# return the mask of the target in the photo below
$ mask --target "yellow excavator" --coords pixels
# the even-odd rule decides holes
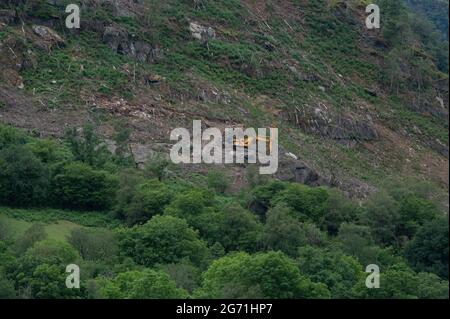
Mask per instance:
[[[248,149],[253,143],[257,143],[261,141],[266,143],[266,150],[270,151],[271,154],[272,150],[272,142],[275,137],[274,133],[271,128],[270,137],[264,136],[257,136],[256,138],[251,136],[245,136],[241,139],[237,139],[236,136],[233,136],[233,148],[236,149],[237,147],[241,147],[245,149]]]

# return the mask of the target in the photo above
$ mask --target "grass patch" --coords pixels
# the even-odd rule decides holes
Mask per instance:
[[[64,210],[50,209],[20,209],[5,207],[0,207],[0,213],[8,217],[28,222],[56,223],[63,220],[88,227],[102,227],[113,228],[120,225],[120,221],[112,218],[103,213],[95,212],[81,212]]]

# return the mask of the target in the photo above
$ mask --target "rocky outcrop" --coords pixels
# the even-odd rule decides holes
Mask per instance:
[[[378,134],[370,116],[363,117],[355,114],[331,114],[323,104],[319,107],[313,108],[296,108],[295,110],[282,114],[288,121],[298,126],[307,133],[311,134],[315,134],[342,142],[357,141],[370,141],[378,139]]]
[[[331,186],[332,182],[330,178],[327,178],[323,176],[310,166],[302,161],[296,158],[290,153],[285,153],[281,152],[279,159],[279,168],[276,177],[281,180],[300,183],[310,186]]]
[[[204,26],[196,22],[190,22],[189,29],[193,38],[205,43],[212,39],[215,39],[216,35],[216,33],[214,29],[213,28]]]
[[[55,31],[48,27],[39,25],[32,25],[32,29],[35,35],[37,35],[37,39],[32,43],[37,47],[44,50],[49,51],[56,46],[63,46],[65,43],[64,39]]]
[[[152,63],[162,56],[162,53],[160,49],[156,47],[152,47],[149,43],[136,39],[131,35],[124,29],[117,26],[109,26],[104,29],[102,40],[105,44],[112,49],[116,53],[125,55],[131,58],[135,59],[140,62]]]

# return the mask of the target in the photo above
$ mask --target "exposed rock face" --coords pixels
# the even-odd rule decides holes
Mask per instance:
[[[125,55],[142,63],[152,63],[162,56],[162,52],[157,46],[153,46],[133,35],[129,34],[127,30],[115,25],[108,26],[102,21],[92,19],[82,20],[81,25],[81,29],[96,32],[99,36],[103,38],[103,42],[109,46],[114,52]],[[115,15],[121,17],[136,17],[143,12],[143,0],[86,0],[81,2],[81,6],[90,10],[96,10],[98,6],[109,9]],[[49,51],[54,44],[63,44],[64,40],[55,32],[47,27],[39,26],[34,26],[33,30],[42,40],[35,43],[36,46]],[[47,0],[47,4],[60,8],[64,8],[65,2],[61,0]],[[70,32],[78,32],[76,29]]]
[[[34,43],[35,46],[45,50],[49,51],[55,46],[62,45],[66,44],[63,38],[55,31],[48,27],[39,25],[35,25],[31,27],[33,31],[38,37],[38,38]]]
[[[366,141],[370,141],[378,139],[378,134],[372,121],[369,116],[365,118],[355,114],[341,114],[339,115],[331,114],[327,111],[326,107],[322,106],[314,109],[302,109],[298,108],[294,111],[283,114],[289,121],[303,129],[306,133],[315,134],[342,142],[363,140]]]
[[[129,35],[127,31],[121,28],[114,26],[109,26],[104,29],[103,36],[103,42],[109,46],[114,52],[121,54],[126,55],[131,58],[135,59],[141,62],[153,63],[159,58],[160,58],[162,54],[159,48],[154,48],[149,44],[140,40],[134,39]]]
[[[279,162],[279,168],[276,177],[282,180],[286,181],[295,182],[303,184],[310,186],[331,186],[331,179],[321,176],[318,172],[308,165],[300,160],[294,158],[290,155],[280,155]]]
[[[212,39],[216,38],[216,33],[214,29],[210,27],[206,27],[201,25],[201,24],[195,22],[191,22],[189,26],[189,29],[191,33],[191,36],[196,39],[205,43]]]
[[[139,167],[143,167],[148,160],[149,159],[153,156],[154,156],[155,152],[153,149],[152,145],[147,145],[134,143],[130,145],[130,146],[133,158],[134,158],[135,162],[135,164]]]

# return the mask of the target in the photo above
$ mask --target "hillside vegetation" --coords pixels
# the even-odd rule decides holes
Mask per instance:
[[[65,28],[66,0],[5,0],[0,5],[0,298],[448,298],[448,20],[442,14],[449,1],[378,0],[382,21],[380,30],[366,30],[366,1],[348,0],[166,0],[81,0],[81,29]],[[175,165],[168,159],[171,129],[192,126],[192,120],[202,120],[206,127],[278,127],[280,139],[280,169],[274,176],[259,176],[256,165]],[[81,289],[65,288],[65,267],[73,262],[82,268]],[[381,269],[381,289],[367,289],[365,269],[372,263]]]

